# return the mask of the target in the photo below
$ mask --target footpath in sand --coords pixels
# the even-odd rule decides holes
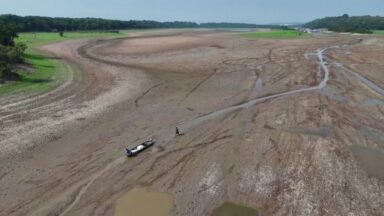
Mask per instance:
[[[78,69],[78,75],[56,91],[33,99],[9,102],[0,99],[1,140],[0,197],[0,215],[121,215],[125,208],[131,205],[132,196],[167,197],[159,209],[172,215],[209,215],[217,208],[225,203],[234,203],[253,208],[266,215],[379,215],[384,212],[383,167],[377,164],[384,164],[384,96],[381,91],[384,87],[383,67],[384,39],[367,36],[360,40],[353,36],[325,36],[302,39],[276,40],[261,39],[247,40],[231,33],[200,30],[188,31],[142,32],[134,37],[124,39],[68,41],[40,47]],[[155,146],[133,159],[124,158],[124,149],[152,137],[157,141]],[[175,137],[174,130],[177,125],[185,136]]]

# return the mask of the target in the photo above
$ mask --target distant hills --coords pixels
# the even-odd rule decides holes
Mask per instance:
[[[384,17],[378,16],[349,16],[348,14],[344,14],[344,15],[336,17],[328,17],[320,19],[315,20],[305,24],[304,27],[314,29],[318,29],[325,28],[331,31],[340,32],[364,33],[372,33],[372,30],[384,30]]]
[[[20,32],[52,31],[76,31],[99,30],[135,29],[162,28],[274,28],[279,26],[271,25],[262,25],[242,23],[206,23],[184,22],[177,21],[173,22],[160,22],[148,20],[132,20],[126,21],[95,18],[58,18],[34,16],[21,16],[6,14],[8,15],[0,15],[0,25],[4,24],[16,26]]]

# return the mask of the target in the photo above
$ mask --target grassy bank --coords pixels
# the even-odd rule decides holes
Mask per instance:
[[[22,68],[18,72],[22,78],[18,81],[0,85],[0,97],[6,94],[26,92],[27,93],[38,93],[47,91],[56,87],[62,83],[70,73],[69,68],[62,62],[58,60],[42,54],[38,52],[35,48],[42,45],[57,42],[68,40],[84,38],[93,38],[114,37],[125,36],[128,32],[127,31],[120,33],[98,32],[65,32],[64,37],[60,37],[59,33],[21,33],[15,42],[24,42],[28,47],[25,53],[25,61],[31,68],[27,70]]]
[[[268,39],[268,38],[272,39],[299,38],[303,38],[308,36],[308,34],[303,32],[301,32],[294,30],[272,30],[270,31],[263,31],[251,32],[240,34],[244,37],[251,39],[265,38]]]
[[[17,39],[18,42],[22,42],[26,43],[29,48],[33,48],[37,46],[55,42],[57,42],[74,39],[88,38],[105,37],[111,37],[122,36],[126,35],[126,32],[113,33],[105,32],[97,32],[91,31],[89,32],[65,32],[63,37],[60,37],[59,33],[55,32],[35,33],[21,33]]]
[[[384,37],[384,30],[374,30],[373,33],[379,35],[383,35]]]
[[[19,73],[21,80],[2,85],[0,85],[0,96],[11,93],[37,93],[46,91],[51,89],[55,87],[64,81],[69,71],[62,62],[53,59],[46,56],[41,55],[36,52],[31,50],[26,53],[25,56],[26,62],[31,65],[31,68],[27,70],[25,69],[20,69],[18,73]]]

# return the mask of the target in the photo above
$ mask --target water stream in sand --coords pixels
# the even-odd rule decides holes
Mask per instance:
[[[262,91],[263,87],[263,83],[261,78],[258,78],[256,81],[255,86],[251,94],[251,98],[254,98]]]
[[[369,80],[361,75],[345,67],[340,63],[337,63],[336,61],[336,66],[341,68],[346,71],[350,73],[370,88],[376,92],[384,96],[384,89],[377,85],[373,82]]]
[[[199,117],[190,121],[181,124],[184,130],[190,128],[194,127],[208,120],[211,120],[223,115],[236,111],[240,109],[247,108],[253,106],[258,103],[266,100],[278,98],[284,96],[292,95],[296,94],[310,91],[319,90],[325,87],[329,80],[329,69],[324,59],[324,52],[330,49],[340,48],[340,46],[333,46],[321,49],[317,49],[315,54],[317,57],[320,68],[324,73],[324,77],[322,81],[316,86],[308,87],[290,91],[273,95],[268,96],[255,99],[249,101],[242,104],[229,107],[207,114]]]
[[[157,192],[151,192],[144,188],[136,187],[118,200],[115,209],[115,216],[128,215],[140,215],[144,216],[149,215],[167,216],[169,215],[174,203],[173,197],[171,195]],[[286,92],[268,96],[251,100],[242,104],[229,107],[202,116],[182,124],[183,129],[187,129],[196,126],[204,121],[213,119],[225,114],[228,114],[237,110],[250,107],[260,102],[271,99],[311,91],[318,90],[324,88],[329,80],[329,69],[324,59],[324,52],[329,49],[338,48],[341,46],[333,46],[322,49],[318,49],[314,55],[316,55],[321,69],[324,73],[324,80],[316,86],[303,88]],[[119,159],[112,163],[103,170],[91,177],[86,185],[81,190],[74,200],[60,215],[64,215],[70,211],[77,203],[93,182],[107,171],[118,164],[122,164],[122,159]],[[255,89],[262,87],[262,83],[260,79],[259,84],[256,83]]]

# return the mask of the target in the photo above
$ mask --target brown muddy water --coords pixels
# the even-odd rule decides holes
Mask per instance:
[[[351,147],[351,149],[355,157],[365,172],[370,176],[376,177],[377,178],[381,180],[384,180],[384,153],[382,150],[356,145]]]
[[[118,199],[115,207],[114,216],[155,216],[170,216],[172,209],[174,205],[174,199],[172,195],[165,193],[150,191],[149,189],[140,187],[136,187]]]
[[[231,203],[224,203],[224,204],[217,208],[213,210],[212,216],[255,216],[259,215],[258,211],[255,209],[248,207]]]

